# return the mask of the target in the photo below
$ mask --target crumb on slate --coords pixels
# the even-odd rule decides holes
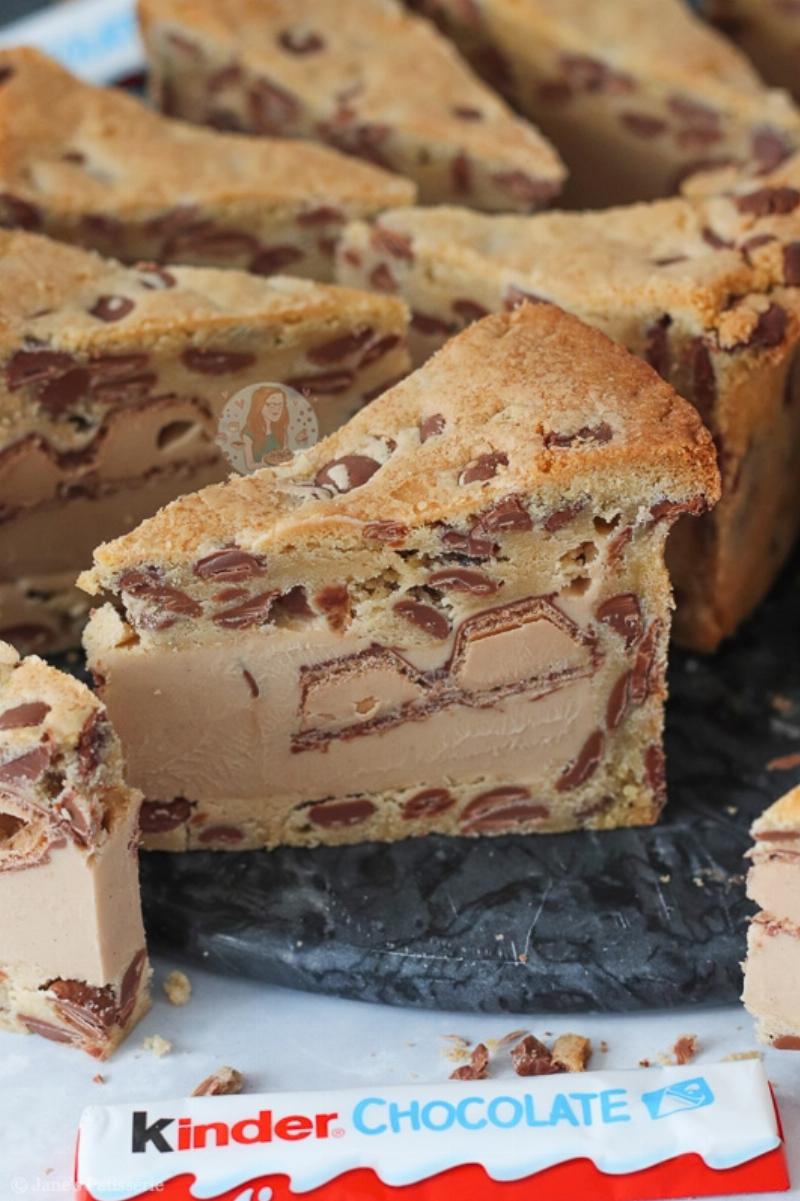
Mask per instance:
[[[696,1056],[699,1048],[699,1043],[698,1036],[694,1034],[683,1034],[678,1037],[673,1046],[673,1052],[676,1064],[681,1066],[692,1062]]]
[[[768,771],[777,771],[792,770],[800,765],[800,753],[796,752],[775,758],[769,761],[766,766]]]
[[[735,1062],[739,1061],[756,1059],[761,1060],[763,1056],[762,1052],[757,1050],[747,1050],[749,1051],[734,1052],[725,1056],[725,1061]]]
[[[172,1051],[172,1043],[168,1040],[157,1034],[144,1039],[143,1044],[144,1049],[150,1052],[158,1058],[162,1058]]]
[[[228,1066],[222,1066],[205,1078],[192,1092],[190,1096],[213,1096],[238,1094],[242,1092],[244,1087],[244,1077],[238,1070]]]
[[[168,975],[163,984],[163,990],[169,1002],[175,1006],[183,1006],[189,1001],[192,991],[192,985],[186,974],[178,970],[173,970]]]
[[[598,1044],[600,1052],[604,1054],[609,1052],[609,1046],[606,1040],[600,1040],[599,1044]]]
[[[92,1082],[96,1084],[106,1084],[106,1077],[99,1073],[92,1076]]]
[[[776,694],[771,695],[770,703],[773,709],[780,714],[785,714],[790,712],[794,706],[792,699],[782,694]]]
[[[528,1035],[511,1050],[511,1058],[516,1074],[522,1076],[531,1076],[552,1074],[564,1072],[581,1072],[585,1070],[591,1055],[591,1041],[585,1037],[573,1034],[565,1034],[558,1037],[551,1048],[533,1035]]]

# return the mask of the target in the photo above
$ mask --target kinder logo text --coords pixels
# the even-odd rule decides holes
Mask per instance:
[[[338,1113],[318,1113],[312,1116],[292,1114],[276,1118],[271,1109],[261,1109],[256,1116],[243,1118],[233,1124],[222,1121],[196,1122],[188,1117],[163,1117],[150,1122],[146,1111],[134,1111],[132,1115],[132,1129],[131,1148],[134,1153],[141,1153],[152,1149],[160,1153],[200,1150],[212,1147],[245,1146],[278,1142],[296,1142],[308,1139],[324,1139],[341,1136],[342,1130],[333,1125],[338,1119]]]

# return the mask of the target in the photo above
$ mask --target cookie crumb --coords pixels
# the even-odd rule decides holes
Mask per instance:
[[[552,1054],[548,1047],[532,1034],[528,1034],[511,1050],[510,1054],[515,1073],[524,1077],[553,1074],[565,1070],[554,1065]]]
[[[800,765],[800,753],[791,753],[786,755],[775,758],[769,761],[766,766],[768,771],[780,771],[791,770]]]
[[[644,1058],[639,1060],[638,1066],[642,1068],[650,1068],[652,1065],[649,1059]]]
[[[787,714],[793,709],[794,705],[792,699],[782,694],[774,694],[770,700],[771,707],[777,712],[781,714]]]
[[[188,1003],[192,993],[192,985],[186,974],[178,970],[173,970],[168,975],[163,984],[163,990],[170,1004],[177,1006],[182,1006]]]
[[[203,1080],[192,1092],[190,1096],[213,1096],[238,1094],[242,1092],[244,1087],[244,1077],[238,1070],[228,1066],[222,1066]]]
[[[763,1056],[762,1052],[755,1050],[748,1050],[750,1051],[734,1052],[725,1056],[725,1061],[734,1062],[739,1061],[756,1059],[761,1060]]]
[[[585,1071],[591,1056],[592,1050],[591,1040],[583,1036],[568,1033],[560,1036],[556,1039],[552,1049],[552,1061],[561,1070],[572,1073]]]
[[[457,1080],[476,1080],[485,1079],[488,1074],[489,1053],[484,1043],[479,1043],[474,1049],[470,1057],[470,1062],[454,1070],[450,1075],[450,1079]]]
[[[604,1054],[608,1053],[609,1046],[606,1040],[600,1040],[598,1045],[600,1052]]]
[[[671,874],[666,873],[659,876],[659,882],[666,884],[671,882]]]
[[[106,1084],[106,1077],[98,1073],[92,1077],[92,1082],[96,1084]]]
[[[696,1056],[699,1048],[699,1043],[698,1036],[694,1034],[683,1034],[678,1037],[673,1046],[674,1061],[678,1066],[682,1066],[691,1063]]]
[[[149,1051],[158,1058],[162,1058],[172,1051],[172,1043],[158,1034],[145,1038],[142,1044],[145,1050]]]

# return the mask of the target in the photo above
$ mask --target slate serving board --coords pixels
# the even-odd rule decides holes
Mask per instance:
[[[220,972],[247,975],[286,986],[399,1005],[491,1011],[628,1011],[653,1007],[732,1002],[737,998],[749,905],[742,887],[748,824],[771,801],[800,779],[800,767],[767,770],[767,763],[800,750],[800,560],[796,559],[754,621],[719,655],[709,660],[674,652],[668,717],[669,805],[659,827],[641,830],[473,840],[437,837],[396,844],[267,852],[143,854],[143,894],[149,935],[159,947]]]

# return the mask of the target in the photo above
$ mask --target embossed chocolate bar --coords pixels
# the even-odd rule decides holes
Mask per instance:
[[[665,536],[677,516],[713,504],[719,490],[714,448],[695,411],[646,365],[563,311],[542,303],[487,318],[452,340],[429,364],[379,398],[330,438],[290,462],[179,501],[120,540],[99,548],[82,586],[115,595],[121,607],[97,610],[85,636],[89,659],[122,739],[133,779],[146,795],[144,824],[149,846],[240,847],[397,838],[434,831],[471,834],[597,828],[654,821],[665,799],[661,731],[671,590],[662,559]]]

